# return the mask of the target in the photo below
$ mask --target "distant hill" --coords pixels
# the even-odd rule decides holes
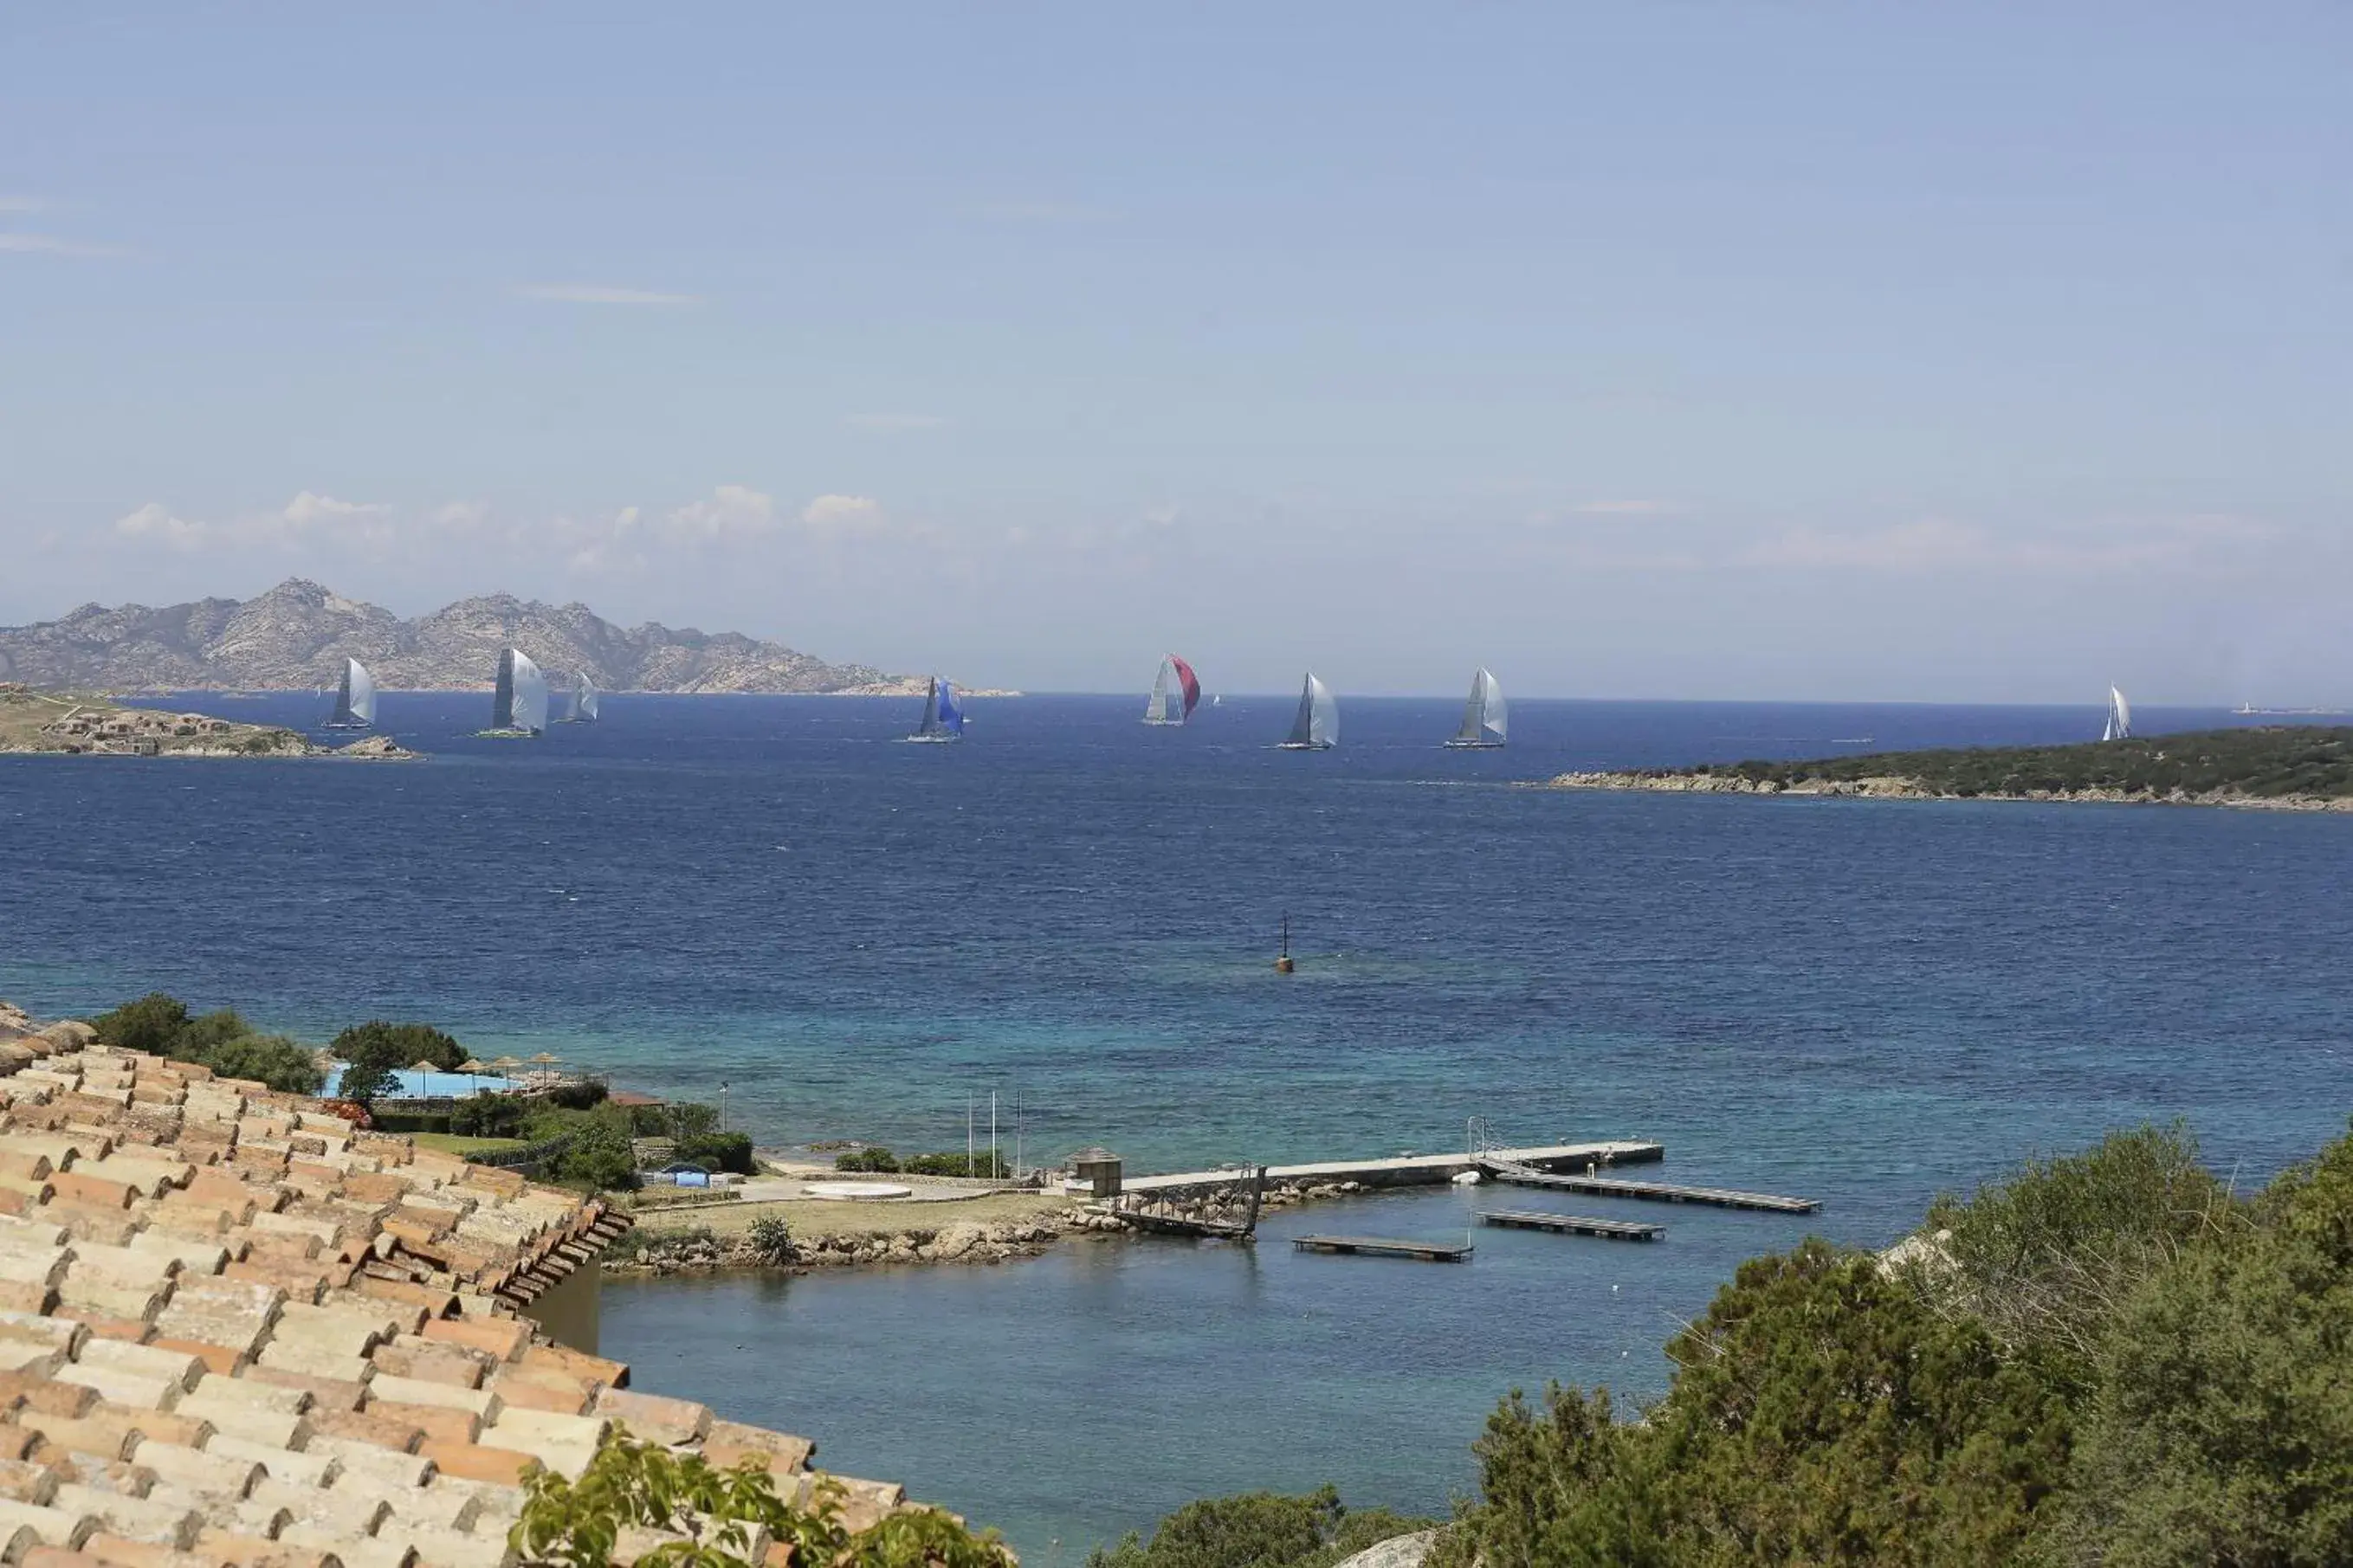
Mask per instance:
[[[1734,794],[2136,802],[2353,809],[2353,727],[2263,726],[2052,746],[1976,748],[1874,753],[1793,762],[1753,761],[1679,769],[1565,774],[1550,782],[1558,787]]]
[[[653,624],[620,628],[578,603],[556,606],[501,595],[465,599],[413,621],[301,579],[291,579],[248,601],[213,598],[167,607],[83,605],[59,620],[0,630],[0,679],[42,687],[121,690],[307,689],[337,681],[346,656],[362,659],[384,689],[459,689],[489,687],[501,647],[517,646],[559,682],[581,671],[607,690],[663,692],[826,692],[922,693],[923,681],[859,665],[835,665],[776,644],[733,633],[710,634]]]

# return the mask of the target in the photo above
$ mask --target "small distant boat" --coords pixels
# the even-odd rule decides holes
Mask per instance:
[[[1339,725],[1336,702],[1329,689],[1312,671],[1304,679],[1300,703],[1290,734],[1278,749],[1300,751],[1331,749],[1336,744]]]
[[[1456,736],[1444,742],[1447,749],[1496,749],[1506,745],[1507,714],[1506,704],[1497,679],[1482,666],[1473,677],[1461,727]]]
[[[1181,658],[1172,653],[1166,656],[1158,667],[1143,722],[1155,726],[1184,725],[1199,701],[1200,687],[1193,668]]]
[[[543,735],[548,721],[548,689],[545,679],[535,663],[519,650],[510,647],[501,652],[497,671],[491,727],[476,734],[482,738],[535,738]]]
[[[1222,700],[1221,693],[1211,697],[1210,703],[1212,707],[1221,706]]]
[[[931,679],[919,728],[906,739],[919,742],[953,742],[962,740],[965,716],[955,700],[952,683],[935,675]]]
[[[375,688],[372,676],[357,659],[347,658],[344,669],[338,688],[334,710],[323,727],[330,730],[362,730],[373,727],[375,714]]]
[[[2128,701],[2117,688],[2112,685],[2105,725],[2101,738],[2103,742],[2121,741],[2131,738],[2131,710]]]
[[[577,685],[571,695],[569,709],[559,722],[567,723],[596,722],[599,717],[600,693],[585,671],[577,676]]]

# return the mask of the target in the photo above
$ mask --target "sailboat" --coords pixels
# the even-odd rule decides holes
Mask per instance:
[[[487,738],[534,738],[540,736],[547,726],[548,690],[545,679],[536,664],[519,650],[510,647],[501,652],[497,670],[491,726],[477,735]]]
[[[1153,725],[1184,725],[1200,700],[1200,687],[1193,669],[1182,658],[1172,653],[1166,656],[1158,667],[1143,722]]]
[[[906,738],[912,742],[954,742],[962,739],[965,720],[962,709],[956,702],[951,682],[935,675],[931,678],[922,718],[917,730]]]
[[[2103,742],[2119,741],[2131,738],[2131,710],[2127,700],[2118,689],[2112,685],[2105,725],[2101,738]]]
[[[358,660],[347,658],[338,690],[333,712],[323,727],[330,730],[359,730],[372,728],[375,714],[375,688],[372,676]]]
[[[578,674],[576,686],[571,696],[568,710],[557,722],[569,723],[595,722],[598,718],[600,693],[585,671]]]
[[[1507,713],[1505,701],[1495,676],[1482,667],[1474,675],[1458,735],[1444,742],[1448,749],[1495,749],[1506,744]]]
[[[1337,743],[1338,716],[1336,702],[1328,688],[1312,672],[1306,674],[1295,719],[1288,737],[1280,745],[1280,749],[1303,751],[1330,749]]]

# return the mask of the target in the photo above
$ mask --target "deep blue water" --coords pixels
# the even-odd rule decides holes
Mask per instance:
[[[1664,1140],[1672,1175],[1822,1196],[1813,1222],[1669,1209],[1670,1239],[1651,1248],[1489,1233],[1462,1270],[1116,1244],[1009,1268],[610,1289],[607,1342],[658,1386],[819,1437],[827,1458],[1003,1525],[1032,1558],[1066,1554],[1207,1489],[1339,1479],[1351,1499],[1435,1509],[1472,1476],[1467,1445],[1495,1396],[1552,1377],[1657,1391],[1660,1342],[1746,1256],[1814,1229],[1858,1244],[1893,1239],[1934,1194],[2143,1118],[2188,1117],[2217,1164],[2257,1181],[2345,1128],[2353,820],[2186,809],[1695,798],[1514,790],[1506,783],[1584,768],[1956,743],[2075,740],[2097,731],[2096,710],[1517,702],[1509,752],[1444,753],[1459,703],[1346,699],[1342,749],[1313,756],[1273,752],[1293,700],[1231,698],[1185,731],[1141,727],[1135,698],[978,701],[963,747],[899,745],[914,703],[823,699],[607,698],[605,721],[528,742],[471,741],[481,696],[385,694],[385,726],[436,758],[417,766],[0,758],[0,994],[42,1015],[87,1011],[154,986],[316,1037],[368,1016],[431,1018],[485,1057],[549,1050],[640,1088],[717,1099],[765,1142],[862,1135],[904,1149],[961,1146],[967,1094],[1024,1095],[1030,1154],[1105,1142],[1143,1167],[1457,1147],[1473,1114],[1514,1142],[1615,1135]],[[1362,1205],[1351,1228],[1452,1234],[1477,1196],[1445,1193]],[[264,721],[315,719],[312,699],[208,697],[184,705]],[[1268,966],[1286,911],[1302,969],[1285,981]],[[2156,711],[2144,731],[2227,722],[2222,714]]]

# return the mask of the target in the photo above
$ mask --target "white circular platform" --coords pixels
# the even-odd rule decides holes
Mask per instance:
[[[840,1182],[820,1182],[804,1184],[804,1195],[818,1199],[849,1201],[866,1201],[908,1197],[913,1189],[906,1186],[882,1183]]]

